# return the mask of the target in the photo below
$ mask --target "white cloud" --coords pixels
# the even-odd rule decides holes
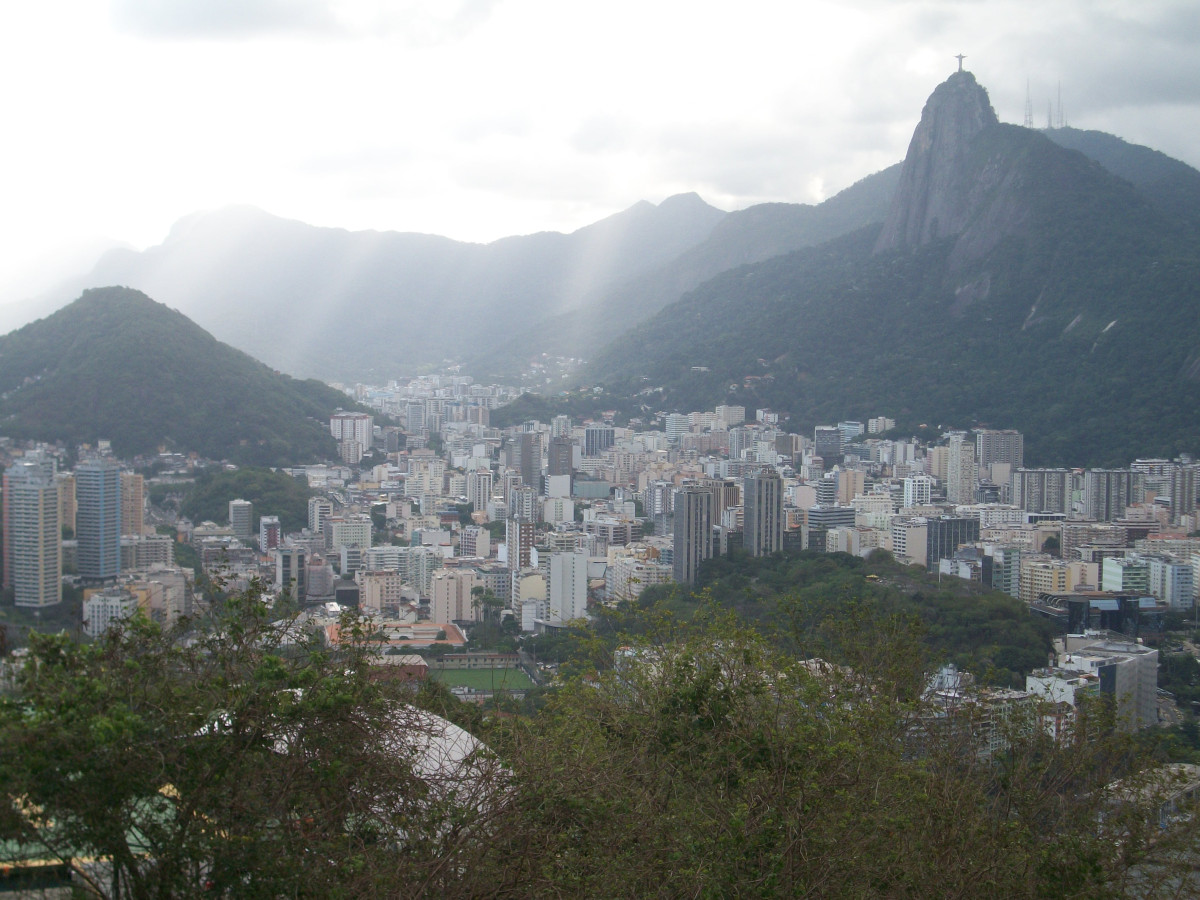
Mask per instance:
[[[438,232],[473,241],[546,229],[571,230],[638,201],[693,190],[725,209],[767,200],[814,202],[902,158],[924,101],[962,52],[1004,121],[1021,122],[1028,82],[1038,125],[1060,86],[1071,125],[1106,130],[1200,164],[1194,136],[1200,124],[1200,7],[1190,0],[1146,4],[1097,0],[948,2],[746,0],[736,6],[711,0],[583,4],[532,0],[148,0],[50,0],[0,9],[0,79],[17,88],[0,95],[0,113],[9,138],[0,149],[7,185],[0,234],[10,260],[100,235],[144,246],[161,240],[172,221],[195,210],[242,202],[320,225]]]

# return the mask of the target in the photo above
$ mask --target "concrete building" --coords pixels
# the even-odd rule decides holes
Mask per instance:
[[[1158,651],[1134,642],[1106,639],[1098,635],[1069,635],[1058,643],[1058,665],[1052,669],[1036,671],[1027,677],[1027,689],[1056,702],[1069,702],[1075,705],[1082,694],[1078,688],[1092,684],[1091,692],[1110,697],[1115,702],[1117,726],[1127,732],[1157,724],[1156,691],[1157,687]]]
[[[228,506],[228,519],[234,535],[241,540],[248,541],[253,535],[253,506],[251,502],[240,498],[229,501]]]
[[[987,471],[995,463],[1007,463],[1014,469],[1023,468],[1023,435],[1018,431],[1008,430],[976,429],[975,434],[975,449],[976,461],[980,471]]]
[[[946,493],[947,501],[953,504],[973,504],[976,500],[976,485],[978,481],[978,468],[975,457],[975,446],[965,432],[957,432],[950,435],[946,464]]]
[[[1200,497],[1198,489],[1200,482],[1200,464],[1178,460],[1171,464],[1168,473],[1168,487],[1171,499],[1171,523],[1178,525],[1185,516],[1195,517],[1197,513],[1197,502]]]
[[[85,581],[93,583],[116,580],[120,570],[121,493],[120,471],[116,461],[109,458],[98,457],[84,460],[78,464],[75,471],[77,506],[76,522],[77,560],[79,574]]]
[[[484,559],[491,557],[490,531],[478,526],[467,526],[460,531],[460,557],[474,557]]]
[[[1195,604],[1196,596],[1194,573],[1190,563],[1161,556],[1146,556],[1149,567],[1150,593],[1168,605],[1172,610],[1181,611],[1191,610]]]
[[[935,479],[928,475],[916,475],[903,479],[903,494],[902,507],[907,508],[926,506],[932,504],[932,496]]]
[[[783,516],[783,491],[782,480],[775,468],[767,467],[748,477],[743,481],[744,513],[744,548],[751,556],[765,556],[782,550]]]
[[[59,520],[61,528],[68,529],[73,537],[76,530],[76,517],[77,511],[75,478],[73,473],[67,472],[60,472],[54,475],[58,489],[59,505]]]
[[[494,474],[488,469],[477,469],[467,473],[466,484],[466,496],[474,511],[486,511],[488,502],[492,499],[494,484]]]
[[[311,497],[308,502],[308,518],[307,527],[311,533],[327,536],[328,532],[327,524],[333,513],[333,503],[325,497]]]
[[[1084,474],[1083,488],[1084,518],[1100,522],[1118,520],[1125,515],[1127,507],[1141,502],[1143,474],[1129,469],[1089,469]]]
[[[141,535],[144,531],[144,512],[145,508],[144,479],[142,475],[130,472],[122,472],[120,476],[121,492],[121,535]]]
[[[551,553],[549,571],[549,623],[554,624],[564,624],[573,620],[587,618],[588,557],[586,553],[577,552]]]
[[[259,535],[259,547],[261,552],[266,553],[277,548],[280,544],[282,536],[280,519],[276,516],[261,516],[260,520]]]
[[[54,459],[37,456],[16,461],[5,472],[3,478],[3,587],[13,590],[15,606],[37,609],[55,605],[62,601],[62,569],[60,509]]]
[[[274,585],[277,590],[288,592],[292,598],[299,600],[307,595],[307,562],[308,554],[305,548],[289,546],[283,546],[275,549],[275,580]]]
[[[488,612],[478,605],[472,592],[476,588],[484,588],[476,571],[469,569],[448,570],[443,569],[432,576],[430,594],[430,616],[432,621],[441,623],[450,622],[480,622]]]
[[[1148,560],[1135,556],[1120,558],[1104,558],[1100,586],[1106,592],[1150,594],[1150,565]]]
[[[814,430],[814,455],[820,457],[824,462],[826,469],[830,469],[841,461],[842,436],[837,426],[816,426]]]
[[[334,439],[340,443],[345,442],[353,442],[358,444],[360,448],[360,453],[370,450],[373,444],[374,428],[373,416],[365,413],[353,412],[337,412],[330,418],[330,432]]]
[[[1012,472],[1012,503],[1031,513],[1051,513],[1066,514],[1071,512],[1071,472],[1066,469],[1032,469],[1018,468]]]
[[[693,483],[683,485],[674,495],[673,567],[675,580],[687,584],[694,584],[700,564],[713,556],[713,493],[708,487]]]
[[[339,550],[343,547],[357,547],[364,552],[372,546],[372,524],[371,517],[366,514],[354,514],[344,517],[333,517],[328,521],[329,535],[329,545],[332,549]]]
[[[83,604],[83,631],[93,639],[99,638],[115,625],[132,617],[139,610],[138,598],[122,587],[114,586],[88,593]]]

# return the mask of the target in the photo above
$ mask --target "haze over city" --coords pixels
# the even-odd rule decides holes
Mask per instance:
[[[245,203],[320,226],[438,233],[473,242],[542,230],[570,231],[635,203],[692,190],[725,210],[765,201],[815,202],[902,158],[924,98],[965,53],[1003,121],[1022,122],[1028,86],[1037,127],[1059,111],[1072,126],[1107,131],[1197,165],[1200,11],[1192,3],[745,3],[735,10],[717,3],[605,4],[602,8],[542,2],[161,2],[118,0],[105,4],[64,1],[7,7],[0,67],[10,89],[1,103],[11,139],[1,152],[7,174],[0,301],[19,301],[87,268],[102,247],[121,242],[140,249],[161,242],[174,221],[194,211]]]

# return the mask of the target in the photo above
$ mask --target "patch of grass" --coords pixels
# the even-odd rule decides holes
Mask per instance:
[[[532,680],[520,668],[496,669],[454,669],[440,670],[430,667],[430,677],[450,687],[466,687],[478,690],[528,690],[535,686]]]

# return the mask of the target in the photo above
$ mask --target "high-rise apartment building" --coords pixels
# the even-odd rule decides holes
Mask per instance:
[[[488,611],[479,607],[476,597],[472,593],[474,588],[483,586],[476,572],[467,568],[457,570],[442,570],[432,575],[430,581],[430,617],[433,622],[444,623],[465,621],[474,622],[482,620]]]
[[[75,469],[77,512],[76,518],[77,566],[79,574],[86,582],[97,582],[115,580],[120,570],[121,500],[120,470],[116,462],[109,458],[97,457],[81,461]]]
[[[523,431],[513,436],[510,451],[510,464],[520,475],[522,482],[536,492],[540,490],[541,454],[540,435],[534,432]]]
[[[333,512],[333,503],[325,497],[311,497],[308,502],[308,516],[307,527],[312,534],[328,535],[328,522]]]
[[[556,624],[587,617],[587,554],[582,552],[559,552],[550,555],[549,586],[549,620]]]
[[[557,436],[551,438],[548,446],[547,463],[547,474],[550,476],[573,475],[573,457],[574,445],[569,436]]]
[[[1172,524],[1179,524],[1183,516],[1197,516],[1197,502],[1200,497],[1198,489],[1200,482],[1200,464],[1188,461],[1178,460],[1171,464],[1167,474],[1171,503]]]
[[[373,442],[374,423],[373,416],[365,413],[351,412],[337,412],[330,418],[330,431],[335,440],[339,442],[357,442],[363,452],[370,450]]]
[[[1012,503],[1025,511],[1033,513],[1050,513],[1065,514],[1071,512],[1071,472],[1067,469],[1034,469],[1018,468],[1012,472]]]
[[[977,429],[975,433],[976,445],[976,460],[980,471],[985,471],[994,463],[1006,463],[1017,469],[1023,467],[1023,434],[1014,430]]]
[[[903,482],[903,495],[902,506],[908,508],[931,505],[932,496],[934,480],[931,476],[925,475],[906,477]]]
[[[683,485],[674,495],[673,569],[676,582],[694,584],[700,563],[712,557],[713,533],[713,492],[707,487],[695,483]]]
[[[249,540],[253,533],[253,507],[251,502],[243,499],[235,499],[228,502],[228,513],[229,523],[235,536],[242,540]]]
[[[615,446],[615,431],[612,426],[601,424],[590,424],[585,427],[584,438],[584,456],[591,457],[600,456],[602,452]]]
[[[685,414],[679,414],[673,413],[666,416],[664,422],[664,429],[668,442],[677,446],[681,440],[683,435],[690,432],[690,428],[689,417]]]
[[[144,531],[144,512],[145,506],[144,479],[141,474],[129,472],[122,472],[120,476],[121,486],[121,535],[141,535]]]
[[[488,503],[491,499],[493,494],[494,476],[492,470],[480,468],[469,472],[466,477],[466,496],[474,511],[486,511]]]
[[[460,533],[460,557],[470,557],[487,558],[491,556],[491,547],[490,534],[487,529],[477,526],[465,526]]]
[[[365,514],[355,514],[344,517],[334,517],[329,520],[329,546],[333,549],[339,549],[343,547],[357,547],[364,551],[372,547],[372,521],[370,516]]]
[[[261,516],[260,520],[259,535],[259,547],[261,552],[266,553],[280,546],[282,536],[280,519],[276,516]]]
[[[1095,521],[1110,521],[1121,518],[1129,505],[1140,503],[1142,499],[1142,473],[1126,469],[1088,469],[1084,475],[1084,511],[1086,518]]]
[[[292,599],[303,599],[307,594],[307,550],[301,547],[288,546],[277,548],[275,552],[276,565],[275,586],[278,590],[289,592]]]
[[[59,508],[59,520],[61,528],[68,529],[73,538],[76,528],[76,491],[74,474],[69,472],[58,472],[55,477],[58,486]]]
[[[978,479],[978,469],[975,458],[975,444],[969,441],[967,433],[958,432],[951,435],[948,446],[946,476],[946,491],[947,501],[953,504],[973,504],[976,500],[976,486]]]
[[[821,457],[827,470],[832,468],[836,464],[841,462],[842,435],[840,429],[836,426],[816,426],[814,430],[814,455]]]
[[[59,604],[62,599],[61,532],[59,517],[58,486],[55,477],[55,464],[52,458],[38,456],[17,461],[5,471],[3,478],[3,525],[4,587],[13,589],[15,604],[20,607],[41,608]]]

